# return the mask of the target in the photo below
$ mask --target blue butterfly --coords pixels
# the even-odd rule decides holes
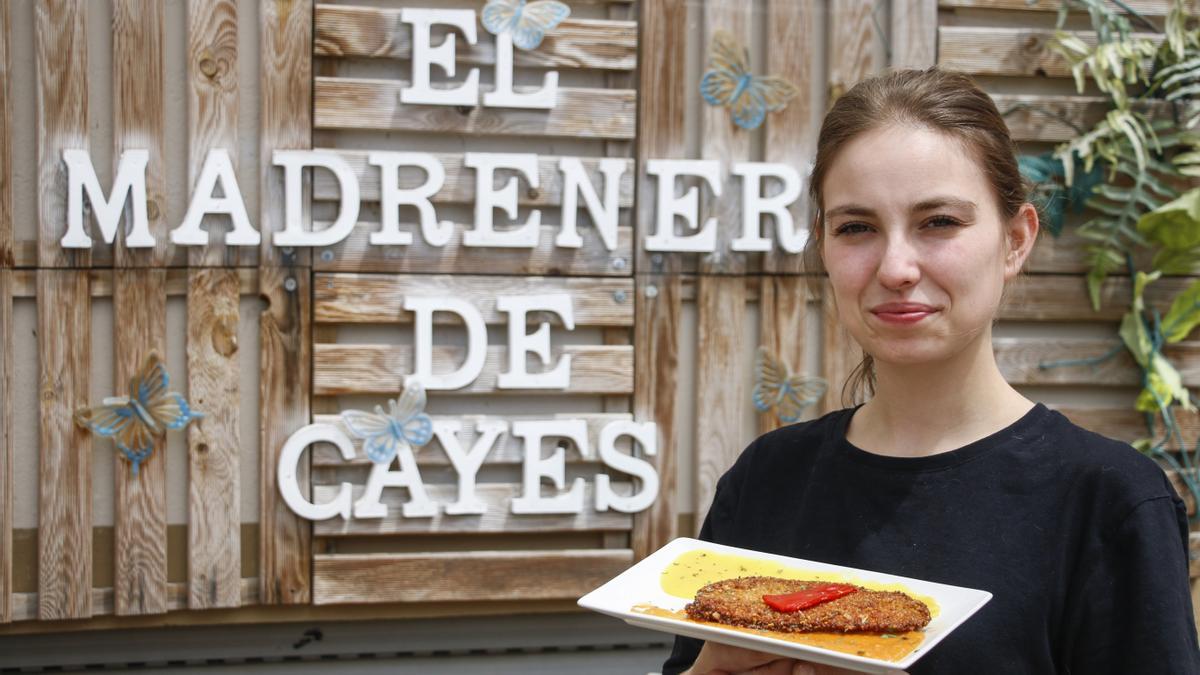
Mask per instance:
[[[132,463],[133,476],[137,476],[140,464],[151,455],[156,439],[162,437],[168,429],[179,429],[204,414],[192,410],[181,394],[167,391],[169,377],[158,356],[151,352],[140,372],[130,380],[130,397],[106,397],[101,405],[77,410],[74,416],[76,423],[102,436],[111,437],[125,458]]]
[[[423,411],[426,401],[424,389],[416,380],[410,380],[406,385],[399,399],[388,400],[389,412],[385,414],[381,406],[375,406],[375,413],[353,410],[341,412],[341,419],[351,435],[364,440],[364,451],[373,463],[390,464],[401,444],[421,447],[432,439],[432,421]]]
[[[526,0],[490,0],[484,7],[481,14],[482,25],[492,34],[511,33],[514,45],[523,50],[532,50],[539,46],[547,32],[551,31],[570,15],[570,7],[555,0],[536,0],[527,4]]]
[[[755,366],[755,382],[752,392],[753,403],[759,412],[766,412],[775,408],[780,420],[785,423],[797,422],[803,410],[822,398],[827,388],[827,384],[822,378],[804,375],[793,375],[784,364],[764,348],[760,346],[757,351]]]
[[[714,106],[729,107],[735,123],[743,129],[751,130],[761,125],[767,112],[781,111],[798,92],[797,88],[785,79],[775,76],[755,76],[750,73],[748,52],[726,31],[719,30],[714,33],[709,56],[709,69],[704,74],[700,84],[700,91],[705,101]]]

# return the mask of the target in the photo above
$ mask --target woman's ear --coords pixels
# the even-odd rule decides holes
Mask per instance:
[[[1031,203],[1025,203],[1020,208],[1016,216],[1009,220],[1006,234],[1008,246],[1005,261],[1005,281],[1011,280],[1016,277],[1031,252],[1036,241],[1040,226],[1037,210]]]

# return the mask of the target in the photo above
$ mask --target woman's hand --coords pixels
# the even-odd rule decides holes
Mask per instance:
[[[693,666],[683,675],[850,675],[854,672],[834,667],[804,662],[771,654],[706,641]]]

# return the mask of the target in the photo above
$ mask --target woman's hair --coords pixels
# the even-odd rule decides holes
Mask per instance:
[[[816,156],[810,177],[809,192],[816,211],[810,237],[804,255],[808,271],[825,272],[820,252],[824,236],[823,181],[833,162],[848,142],[862,134],[881,127],[894,124],[918,126],[947,134],[959,140],[974,156],[994,192],[1002,215],[1006,220],[1015,217],[1027,199],[1029,188],[1018,167],[1016,149],[1003,118],[989,95],[964,74],[932,67],[926,70],[897,70],[861,81],[835,101],[824,119],[819,136]],[[872,355],[865,354],[841,390],[844,405],[874,394],[875,375]],[[821,277],[812,276],[817,285]]]

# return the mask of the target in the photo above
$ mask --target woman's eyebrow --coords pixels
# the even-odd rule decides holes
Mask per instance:
[[[934,197],[917,202],[910,207],[910,213],[916,213],[944,208],[955,208],[974,213],[977,207],[974,202],[953,197]],[[876,215],[876,211],[870,207],[854,204],[849,204],[829,209],[824,216],[830,218],[843,215],[872,217]]]

